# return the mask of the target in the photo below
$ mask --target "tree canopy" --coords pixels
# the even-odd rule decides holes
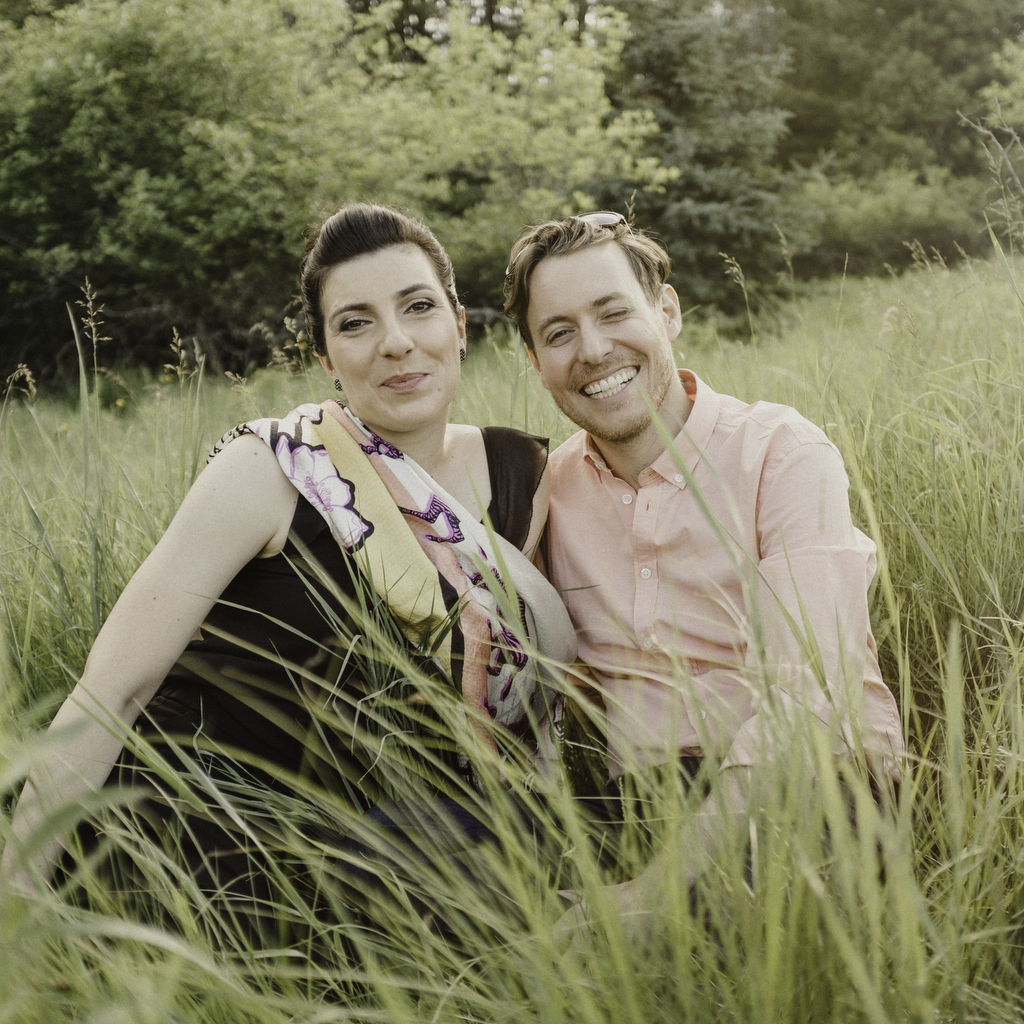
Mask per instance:
[[[611,16],[581,35],[549,4],[524,4],[508,36],[480,23],[472,6],[448,8],[441,46],[427,36],[406,37],[396,57],[394,8],[389,4],[354,13],[345,5],[308,0],[293,8],[262,0],[82,0],[50,15],[0,27],[0,255],[6,363],[57,360],[71,337],[64,307],[88,276],[106,309],[109,359],[160,362],[173,328],[196,337],[215,365],[243,368],[266,337],[249,329],[260,321],[278,323],[292,293],[305,225],[341,200],[365,198],[395,203],[426,217],[453,253],[469,301],[496,301],[507,250],[523,224],[538,217],[565,215],[591,203],[587,188],[614,173],[646,184],[658,178],[654,162],[635,155],[650,127],[641,114],[613,112],[604,91],[603,66],[617,54],[622,24]]]
[[[1024,4],[1015,0],[787,0],[775,26],[780,41],[792,53],[792,68],[778,99],[792,114],[789,135],[780,145],[779,156],[809,166],[828,153],[835,169],[866,176],[896,167],[921,171],[942,166],[957,176],[982,171],[983,157],[974,139],[960,126],[957,111],[974,116],[983,104],[977,92],[1001,75],[995,59],[1004,42],[1024,31]]]
[[[977,133],[962,128],[958,112],[975,117],[1000,89],[1012,107],[1019,57],[1011,50],[1024,25],[1024,0],[751,0],[564,0],[560,2],[472,0],[0,0],[0,376],[24,360],[42,374],[72,357],[66,309],[88,276],[107,312],[105,362],[161,362],[173,329],[198,339],[214,366],[243,370],[283,323],[306,228],[340,201],[361,198],[394,203],[427,220],[453,255],[463,296],[470,305],[497,305],[509,246],[524,224],[603,205],[627,212],[667,244],[684,303],[728,309],[742,301],[726,270],[769,287],[785,263],[798,273],[873,272],[909,263],[911,240],[952,255],[988,244],[982,216],[988,171]]]
[[[618,0],[616,8],[627,15],[630,32],[621,59],[608,81],[617,107],[652,114],[660,132],[649,138],[646,152],[662,162],[667,178],[659,189],[637,194],[633,204],[637,222],[656,231],[672,255],[676,284],[688,303],[724,302],[731,287],[725,277],[722,251],[753,269],[779,260],[778,222],[785,220],[791,231],[800,230],[783,208],[783,198],[795,183],[774,160],[790,115],[776,103],[788,65],[788,53],[763,34],[763,12],[736,10],[695,0]],[[608,190],[609,199],[628,197],[629,181],[615,183],[618,191]]]

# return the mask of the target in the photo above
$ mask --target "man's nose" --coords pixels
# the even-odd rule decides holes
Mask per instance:
[[[600,363],[611,351],[613,347],[611,340],[594,324],[580,324],[580,335],[579,358],[582,362],[594,364]]]

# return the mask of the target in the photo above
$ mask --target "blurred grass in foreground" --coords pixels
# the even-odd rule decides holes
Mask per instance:
[[[392,898],[378,906],[365,894],[368,923],[338,900],[332,849],[293,827],[295,808],[274,807],[262,838],[275,850],[273,938],[253,942],[245,924],[210,901],[153,845],[133,836],[129,815],[113,813],[109,842],[137,845],[136,861],[161,895],[159,915],[134,917],[84,874],[78,904],[49,895],[27,903],[0,891],[0,1020],[125,1022],[446,1021],[628,1022],[645,1021],[1018,1021],[1024,1011],[1024,880],[1021,869],[1024,732],[1022,625],[1022,308],[1005,270],[994,264],[971,264],[951,272],[922,258],[918,270],[898,280],[833,283],[814,296],[794,300],[748,344],[722,341],[709,324],[684,329],[679,359],[719,391],[791,404],[824,428],[845,454],[855,519],[879,544],[880,569],[871,604],[885,676],[898,695],[912,756],[896,821],[881,820],[859,778],[845,777],[810,744],[816,782],[799,755],[779,767],[751,833],[701,886],[696,918],[688,908],[682,864],[664,902],[664,922],[641,941],[624,933],[599,899],[602,873],[563,794],[538,814],[555,819],[544,858],[499,790],[491,794],[490,823],[503,845],[473,850],[471,882],[458,858],[439,856],[390,880]],[[0,622],[3,723],[0,727],[0,780],[6,800],[15,793],[40,742],[36,734],[77,677],[99,622],[173,513],[213,441],[233,422],[332,394],[321,380],[262,370],[234,387],[192,376],[127,385],[123,413],[90,397],[83,411],[39,397],[30,403],[11,395],[0,412]],[[453,417],[474,423],[510,423],[561,441],[572,430],[540,389],[521,349],[499,331],[472,350]],[[558,962],[549,929],[561,910],[552,878],[584,886],[592,901],[597,940],[586,959]],[[696,808],[669,777],[647,792],[659,835],[679,827]],[[337,821],[346,815],[328,793],[309,799]],[[848,799],[857,803],[858,832],[849,827]],[[752,839],[751,872],[745,872],[744,844]],[[395,666],[418,684],[414,666]]]

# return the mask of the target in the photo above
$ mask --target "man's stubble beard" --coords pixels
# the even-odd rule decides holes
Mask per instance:
[[[634,419],[614,430],[603,426],[600,420],[586,415],[586,406],[556,397],[556,403],[564,414],[598,441],[618,445],[629,444],[644,434],[652,425],[651,417],[646,407],[640,410]],[[648,397],[653,409],[661,409],[677,372],[673,361],[660,359],[652,364],[649,360],[641,364],[640,370],[647,366],[651,368],[650,378],[651,392]],[[582,403],[589,401],[581,395]]]

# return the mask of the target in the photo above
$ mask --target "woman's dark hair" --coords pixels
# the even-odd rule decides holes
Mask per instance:
[[[460,308],[456,290],[453,266],[446,252],[428,227],[398,210],[384,205],[355,202],[342,205],[324,220],[310,236],[300,267],[300,291],[306,330],[315,354],[322,355],[326,350],[324,318],[321,302],[325,278],[338,265],[394,245],[410,244],[419,247],[431,261],[450,304],[457,316]]]

